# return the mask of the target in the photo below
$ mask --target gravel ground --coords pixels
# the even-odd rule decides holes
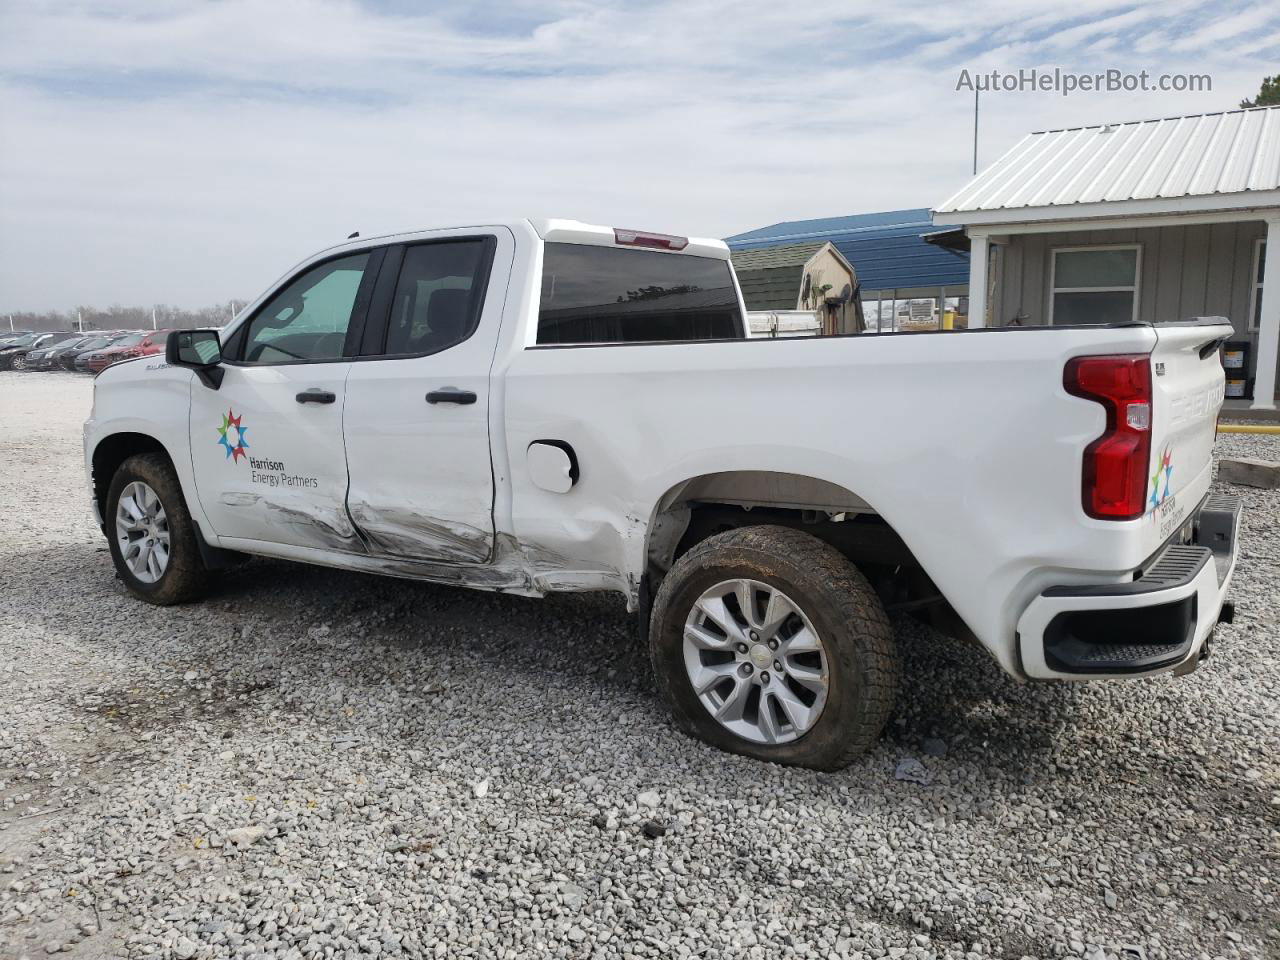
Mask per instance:
[[[1248,509],[1234,591],[1237,621],[1220,629],[1213,659],[1192,677],[1133,683],[1016,686],[984,656],[905,621],[896,623],[907,678],[896,717],[879,748],[838,775],[779,768],[715,752],[673,731],[614,597],[567,596],[535,601],[256,560],[229,573],[206,603],[166,610],[127,598],[86,511],[79,436],[91,399],[90,380],[66,374],[0,374],[0,957],[397,957],[652,957],[1163,958],[1280,957],[1280,774],[1276,698],[1280,688],[1280,494],[1240,488]],[[1280,459],[1277,437],[1223,436],[1218,452]],[[920,782],[894,777],[904,758]]]

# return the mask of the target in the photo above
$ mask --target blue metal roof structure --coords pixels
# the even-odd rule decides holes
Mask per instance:
[[[910,209],[849,216],[785,222],[725,238],[732,251],[788,244],[830,241],[855,268],[863,291],[967,285],[969,280],[969,256],[925,241],[922,235],[940,231],[933,223],[928,209]]]

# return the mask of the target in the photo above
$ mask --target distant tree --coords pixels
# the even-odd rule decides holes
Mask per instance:
[[[15,330],[54,331],[77,331],[82,319],[84,331],[116,329],[130,329],[149,330],[152,326],[152,307],[114,305],[105,308],[83,305],[75,309],[64,312],[7,311],[0,307],[0,333],[8,333],[11,317]],[[240,299],[211,306],[192,309],[186,309],[160,304],[154,307],[157,326],[161,328],[176,328],[185,329],[223,325],[231,319],[233,302],[241,310],[247,301]]]
[[[1251,100],[1247,99],[1240,102],[1240,108],[1247,108],[1280,105],[1280,74],[1270,77],[1264,77],[1259,94]]]

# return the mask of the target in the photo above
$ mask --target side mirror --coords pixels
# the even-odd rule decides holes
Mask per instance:
[[[170,334],[166,342],[165,359],[169,365],[194,369],[197,375],[207,387],[216,390],[220,387],[225,372],[220,366],[222,358],[218,331],[210,329],[202,330],[176,331]]]

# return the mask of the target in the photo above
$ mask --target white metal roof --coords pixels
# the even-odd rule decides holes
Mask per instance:
[[[1031,133],[933,211],[936,224],[1015,223],[1033,220],[1271,206],[1280,206],[1280,106]]]

